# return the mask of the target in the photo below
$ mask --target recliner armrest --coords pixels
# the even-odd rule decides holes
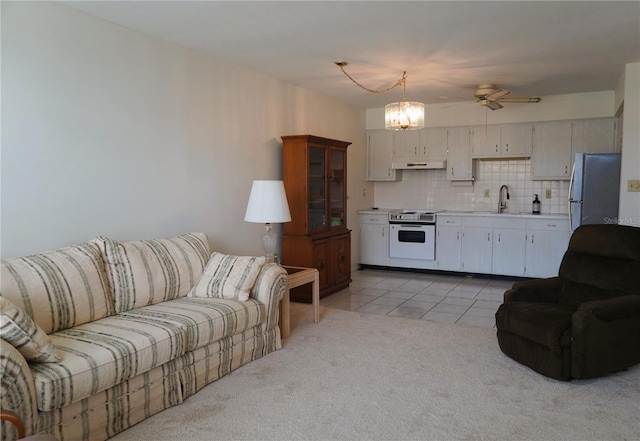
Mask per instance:
[[[526,302],[557,303],[559,298],[562,286],[562,280],[558,277],[542,279],[534,279],[515,283],[511,289],[505,292],[504,297],[504,302],[511,302],[515,301]]]
[[[634,317],[640,317],[640,295],[627,295],[602,300],[583,302],[578,308],[577,314],[582,315],[592,315],[599,320],[605,322],[611,322],[617,320]]]

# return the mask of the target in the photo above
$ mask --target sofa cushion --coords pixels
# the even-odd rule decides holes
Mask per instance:
[[[229,299],[187,298],[178,299],[125,312],[118,315],[135,321],[152,324],[158,322],[179,327],[185,331],[185,350],[190,351],[266,322],[266,308],[264,304],[252,299],[241,301]]]
[[[25,312],[48,334],[100,319],[113,313],[113,300],[109,290],[109,286],[104,270],[99,248],[96,244],[87,242],[53,251],[21,257],[5,259],[0,262],[0,294]]]
[[[176,323],[165,321],[148,321],[116,315],[56,333],[51,335],[52,341],[62,355],[62,361],[58,363],[39,363],[31,365],[38,403],[38,408],[42,411],[50,411],[72,403],[97,393],[185,354],[185,328]]]
[[[243,256],[239,256],[225,255],[214,251],[202,275],[198,281],[188,294],[189,297],[203,297],[237,299],[245,302],[249,297],[250,291],[253,286],[260,271],[265,262],[265,257]]]
[[[50,338],[28,315],[18,308],[5,298],[0,295],[0,338],[12,344],[22,355],[27,361],[42,362],[55,362],[60,360],[60,359]]]
[[[208,260],[210,254],[208,240],[204,233],[191,233],[164,239],[119,242],[103,237],[98,237],[93,240],[101,250],[106,267],[106,271],[114,293],[116,312],[121,312],[185,296],[199,278]]]

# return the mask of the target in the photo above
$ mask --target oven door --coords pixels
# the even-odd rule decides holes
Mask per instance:
[[[389,245],[389,256],[392,258],[417,259],[424,260],[435,260],[435,225],[431,224],[418,224],[404,223],[402,224],[390,224]]]

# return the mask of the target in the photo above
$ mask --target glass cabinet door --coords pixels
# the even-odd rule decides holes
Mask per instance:
[[[326,172],[327,168],[326,159],[326,149],[315,147],[309,147],[308,180],[308,189],[309,193],[308,204],[308,208],[309,230],[313,231],[316,230],[326,229],[326,208],[327,204],[326,195]]]
[[[346,152],[339,150],[331,149],[330,168],[330,174],[329,178],[330,188],[330,228],[337,228],[345,226],[345,209],[346,205],[345,200],[346,189],[345,172]]]

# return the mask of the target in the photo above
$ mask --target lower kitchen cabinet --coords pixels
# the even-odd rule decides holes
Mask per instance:
[[[491,274],[492,270],[492,261],[493,249],[492,236],[493,232],[490,228],[464,227],[462,231],[462,269],[467,272]]]
[[[569,221],[563,219],[559,220],[531,219],[527,221],[526,256],[526,276],[543,278],[557,276],[560,264],[567,248],[571,234],[569,230]]]
[[[493,243],[493,262],[492,273],[496,274],[514,276],[520,276],[524,275],[525,269],[525,252],[526,232],[522,229],[501,229],[494,230]]]
[[[359,213],[360,223],[360,264],[365,265],[388,266],[389,235],[388,213],[377,213],[375,214]]]
[[[570,237],[569,222],[567,218],[529,218],[509,215],[499,216],[450,216],[438,214],[436,250],[437,268],[442,270],[511,276],[544,278],[556,276]]]
[[[327,237],[293,236],[283,236],[282,244],[283,256],[287,256],[287,260],[296,262],[295,266],[317,268],[319,272],[320,296],[321,298],[347,287],[351,281],[350,266],[350,230],[345,233]],[[311,285],[307,284],[291,290],[291,300],[301,302],[311,303]]]
[[[461,270],[461,266],[462,260],[461,256],[462,230],[461,232],[462,220],[459,218],[453,218],[448,216],[442,219],[438,218],[437,223],[436,252],[437,266],[439,270],[456,271]]]

